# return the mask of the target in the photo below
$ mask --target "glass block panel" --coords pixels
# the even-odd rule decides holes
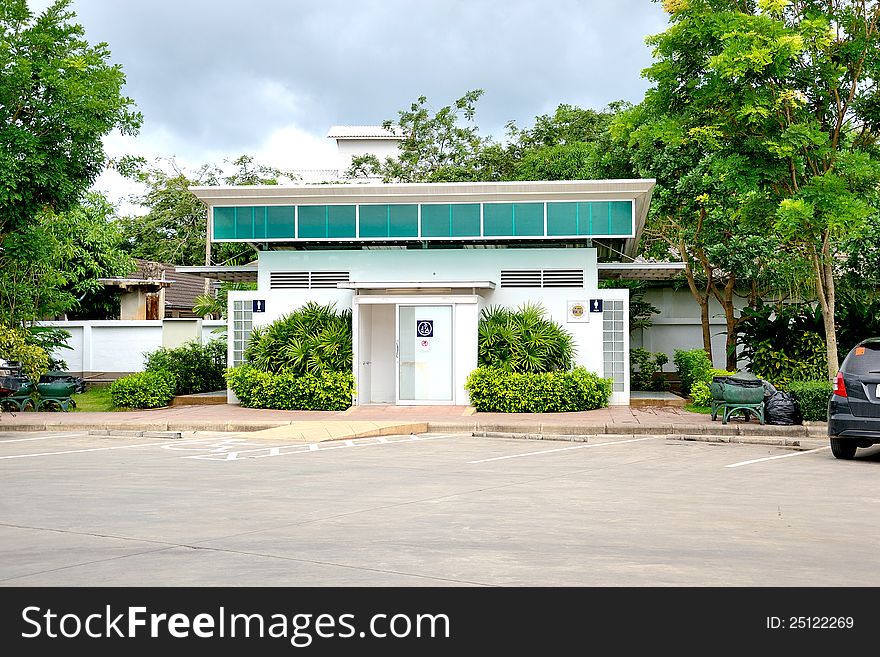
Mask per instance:
[[[578,206],[584,204],[572,203],[547,203],[547,236],[559,236],[578,235]]]
[[[421,207],[421,235],[424,237],[448,237],[452,236],[453,232],[452,210],[453,206],[449,204],[423,204]]]
[[[266,208],[266,236],[270,238],[291,238],[295,237],[295,210],[294,206],[270,206]]]
[[[328,227],[327,237],[334,238],[354,238],[356,235],[356,206],[352,205],[345,205],[341,206],[327,206],[327,219]]]
[[[619,235],[634,235],[632,208],[632,201],[616,201],[610,203],[610,234]]]
[[[328,237],[328,217],[327,206],[299,206],[297,211],[298,213],[298,238],[306,238],[319,239]]]
[[[388,222],[388,237],[418,237],[418,206],[411,204],[398,204],[388,206]]]
[[[507,203],[487,203],[483,205],[484,236],[514,236],[513,211],[513,204]]]
[[[235,235],[237,239],[248,239],[253,237],[254,233],[254,207],[237,207],[235,210]]]
[[[217,240],[222,239],[233,239],[235,236],[235,209],[230,207],[215,207],[213,210],[213,239]]]
[[[519,236],[544,236],[544,203],[516,203],[513,208],[513,217],[514,235]]]
[[[452,235],[456,237],[465,237],[480,236],[480,204],[455,204],[450,207],[452,207]]]
[[[256,206],[253,210],[254,213],[253,218],[253,231],[252,236],[256,239],[265,239],[267,227],[267,207],[263,206]]]
[[[607,202],[590,202],[590,225],[588,234],[595,235],[606,235],[611,234],[610,227],[610,204]]]
[[[376,238],[389,236],[389,205],[359,205],[359,235],[363,238]]]

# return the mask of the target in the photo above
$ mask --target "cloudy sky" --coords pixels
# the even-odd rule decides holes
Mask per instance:
[[[639,74],[652,60],[644,37],[665,30],[667,20],[660,5],[648,0],[260,0],[73,0],[71,7],[91,43],[108,42],[113,62],[121,64],[127,77],[126,91],[144,115],[144,125],[137,138],[107,137],[109,155],[136,154],[149,158],[172,157],[188,168],[246,153],[281,168],[336,168],[335,143],[325,136],[332,125],[381,123],[425,94],[433,110],[450,103],[470,89],[484,89],[475,117],[482,133],[502,138],[505,122],[513,120],[523,128],[561,103],[600,109],[617,99],[639,102],[648,84]],[[119,182],[105,175],[99,184],[113,195],[120,194]],[[35,12],[51,3],[47,0],[27,0]]]

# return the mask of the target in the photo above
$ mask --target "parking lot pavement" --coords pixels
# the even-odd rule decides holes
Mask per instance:
[[[873,567],[880,532],[873,520],[880,504],[876,486],[880,449],[862,450],[853,462],[836,461],[823,444],[800,450],[769,445],[690,442],[643,435],[592,436],[582,443],[481,438],[457,434],[396,435],[307,445],[220,432],[183,432],[179,439],[151,436],[99,436],[83,432],[0,433],[0,582],[8,586],[65,585],[81,586],[182,585],[279,586],[495,586],[877,586],[880,576]]]

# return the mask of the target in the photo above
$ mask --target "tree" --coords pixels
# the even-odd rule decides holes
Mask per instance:
[[[110,53],[106,44],[90,45],[85,39],[82,27],[71,22],[75,14],[69,10],[70,0],[58,0],[39,15],[33,15],[25,0],[5,0],[0,7],[0,175],[0,246],[7,248],[5,237],[12,232],[24,229],[47,207],[60,214],[74,207],[104,168],[105,160],[102,138],[116,128],[124,134],[134,134],[141,124],[141,115],[135,111],[133,101],[122,94],[125,77],[120,66],[109,64]]]
[[[213,250],[206,250],[207,224],[207,207],[188,189],[192,186],[209,185],[274,185],[294,179],[296,174],[256,163],[249,155],[242,155],[233,160],[225,160],[225,164],[235,167],[227,174],[217,165],[205,164],[193,172],[187,172],[172,159],[159,158],[152,164],[139,157],[124,157],[112,163],[120,174],[143,185],[146,192],[131,199],[147,209],[146,214],[124,217],[121,222],[130,253],[136,257],[178,265],[223,264],[244,264],[254,258],[254,251],[247,244],[225,243],[214,246]]]
[[[0,321],[0,360],[10,361],[20,363],[23,373],[33,381],[38,381],[41,375],[47,371],[49,366],[49,358],[45,350],[34,344],[28,332],[16,326],[5,325]]]
[[[870,202],[880,180],[876,148],[877,129],[880,125],[880,94],[875,83],[880,77],[880,3],[861,0],[767,0],[749,1],[699,0],[665,0],[672,26],[664,32],[648,39],[657,60],[645,73],[655,84],[645,101],[678,130],[683,142],[695,144],[705,156],[721,161],[740,158],[738,170],[752,181],[733,199],[717,198],[718,208],[764,230],[758,234],[777,240],[789,253],[809,263],[812,274],[805,282],[812,286],[822,311],[830,379],[838,369],[835,323],[835,287],[844,250],[852,237],[867,232],[878,207]]]
[[[37,320],[82,311],[86,305],[101,306],[106,302],[106,290],[98,279],[129,274],[134,267],[132,260],[122,249],[122,233],[114,221],[115,209],[103,195],[88,192],[80,205],[58,215],[45,208],[35,219],[20,229],[8,235],[0,252],[0,321],[18,325],[29,324]]]
[[[450,105],[443,107],[432,115],[427,105],[427,98],[422,96],[406,110],[401,110],[397,121],[384,121],[383,129],[401,134],[403,138],[396,157],[388,157],[382,163],[373,155],[355,156],[345,177],[355,178],[378,175],[385,182],[447,182],[481,180],[481,153],[490,141],[478,135],[478,128],[475,122],[476,103],[483,93],[483,89],[470,91]]]

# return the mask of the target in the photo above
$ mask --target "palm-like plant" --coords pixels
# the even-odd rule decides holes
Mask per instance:
[[[570,369],[574,353],[573,336],[547,317],[544,308],[539,303],[527,303],[514,310],[492,305],[482,311],[478,327],[478,365],[516,372],[545,372]]]
[[[245,359],[257,369],[268,372],[301,375],[307,373],[316,374],[324,372],[349,372],[352,367],[352,315],[350,310],[335,312],[335,304],[322,305],[310,301],[300,308],[268,325],[253,330],[248,347],[245,352]]]

